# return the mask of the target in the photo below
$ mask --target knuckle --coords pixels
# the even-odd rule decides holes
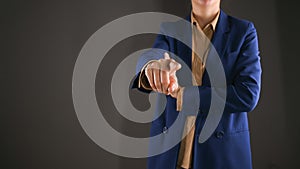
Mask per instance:
[[[150,68],[146,68],[145,71],[146,74],[150,73]]]
[[[154,67],[155,66],[159,65],[159,62],[161,61],[157,60],[159,61],[155,61],[151,63]]]
[[[146,68],[145,71],[145,73],[151,75],[149,74],[153,71],[152,70],[151,68]]]
[[[153,69],[153,68],[155,64],[152,62],[153,63],[149,63],[146,68],[149,69]]]

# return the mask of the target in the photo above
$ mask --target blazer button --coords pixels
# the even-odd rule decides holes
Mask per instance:
[[[168,131],[168,127],[166,126],[164,127],[163,128],[163,132],[165,135]]]
[[[218,139],[222,139],[224,135],[224,132],[223,131],[219,131],[215,133],[215,135]]]

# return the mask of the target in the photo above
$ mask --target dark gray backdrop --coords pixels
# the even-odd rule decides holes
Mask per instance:
[[[132,13],[150,11],[160,11],[175,14],[183,17],[189,14],[189,5],[187,0],[156,0],[98,1],[94,0],[82,1],[76,0],[64,1],[21,0],[17,1],[3,1],[1,5],[1,78],[2,93],[0,122],[1,128],[1,157],[0,168],[47,169],[84,168],[91,169],[98,168],[121,169],[134,168],[139,169],[145,167],[145,159],[131,159],[115,156],[103,150],[90,140],[81,128],[74,111],[72,100],[72,73],[75,62],[81,48],[88,38],[97,30],[107,23],[122,16]],[[263,70],[263,81],[261,99],[257,108],[249,114],[252,140],[253,162],[255,169],[293,169],[298,168],[299,152],[299,111],[297,106],[299,86],[297,82],[298,74],[298,52],[299,26],[296,1],[290,2],[265,0],[265,1],[254,0],[250,1],[242,0],[223,0],[222,7],[227,13],[253,21],[258,31]],[[149,34],[126,39],[114,47],[107,56],[124,56],[136,50],[151,46],[154,36]],[[106,115],[112,126],[129,135],[145,136],[144,131],[148,129],[147,125],[138,128],[115,113],[114,115]],[[101,75],[99,75],[96,82],[97,86],[96,92],[98,97],[104,97]]]

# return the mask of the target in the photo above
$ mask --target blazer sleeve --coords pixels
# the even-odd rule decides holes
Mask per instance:
[[[152,47],[152,48],[142,54],[139,59],[136,68],[136,74],[134,78],[132,83],[131,88],[136,88],[141,91],[148,93],[152,91],[142,88],[144,87],[139,87],[140,74],[142,73],[141,71],[145,64],[146,64],[152,60],[158,60],[164,57],[164,53],[167,51],[169,51],[169,44],[166,36],[162,34],[158,34]],[[161,30],[162,32],[162,27]]]
[[[234,71],[237,72],[232,82],[222,89],[217,87],[211,86],[190,86],[186,87],[183,96],[183,110],[188,110],[190,109],[189,105],[196,100],[201,102],[200,103],[196,103],[199,107],[199,111],[202,111],[202,113],[208,113],[210,108],[211,100],[211,96],[212,90],[219,92],[222,90],[227,90],[224,112],[236,113],[241,112],[249,112],[253,110],[257,104],[259,99],[261,84],[261,68],[259,52],[258,45],[258,40],[256,30],[253,24],[249,23],[245,38],[240,51],[238,58],[235,63]],[[197,91],[197,89],[199,93],[195,94]]]

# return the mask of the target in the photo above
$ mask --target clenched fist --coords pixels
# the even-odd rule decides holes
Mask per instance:
[[[178,80],[175,72],[181,68],[181,64],[180,64],[173,59],[171,59],[168,53],[164,53],[164,58],[162,59],[156,60],[148,64],[145,69],[145,74],[152,89],[153,90],[157,92],[162,93],[169,95],[173,97],[177,97],[177,92],[179,88]]]

